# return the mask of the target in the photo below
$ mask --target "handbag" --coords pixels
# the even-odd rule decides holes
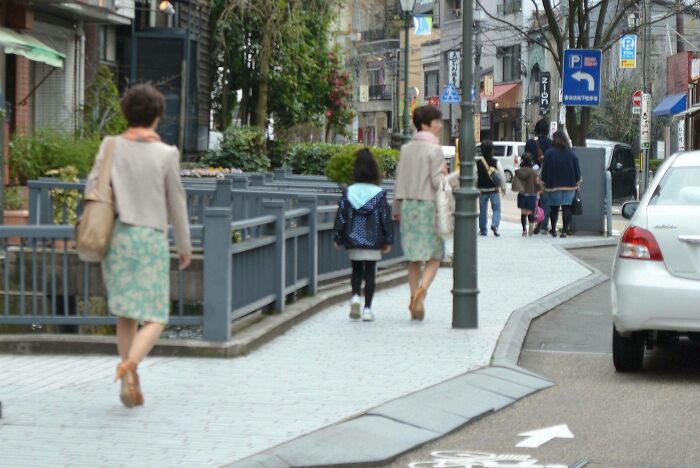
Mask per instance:
[[[543,209],[540,204],[539,200],[538,199],[536,204],[535,211],[535,220],[538,224],[543,222],[545,218],[544,210]]]
[[[483,157],[481,160],[484,166],[491,181],[496,188],[501,188],[503,183],[502,179],[497,169],[491,166],[486,162]]]
[[[455,200],[453,195],[451,186],[445,178],[440,183],[437,191],[435,200],[436,206],[435,227],[437,235],[444,240],[449,238],[453,235],[455,224],[454,220],[455,206]]]
[[[85,194],[83,211],[76,223],[75,228],[76,246],[80,260],[87,262],[100,262],[104,259],[111,240],[115,220],[114,197],[111,182],[111,165],[115,142],[115,138],[111,137],[106,143],[105,152],[96,182],[89,192]]]
[[[575,215],[582,215],[583,213],[582,200],[581,202],[580,194],[578,189],[576,189],[573,202],[572,205],[572,214]]]

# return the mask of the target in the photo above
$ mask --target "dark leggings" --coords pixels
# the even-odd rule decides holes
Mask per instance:
[[[351,283],[353,295],[360,295],[362,282],[364,278],[365,286],[365,307],[370,308],[375,290],[376,268],[376,261],[352,261],[352,270]]]
[[[572,209],[571,205],[562,205],[561,207],[563,215],[563,231],[566,235],[570,232],[572,216]],[[550,216],[551,232],[556,232],[556,226],[558,221],[559,213],[559,206],[550,206]]]
[[[521,215],[521,222],[523,230],[524,232],[527,228],[527,222],[534,223],[535,221],[535,217],[534,213],[529,215]]]

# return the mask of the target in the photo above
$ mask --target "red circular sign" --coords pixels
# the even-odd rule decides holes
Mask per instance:
[[[633,105],[638,107],[641,106],[642,95],[642,91],[640,90],[633,92]]]

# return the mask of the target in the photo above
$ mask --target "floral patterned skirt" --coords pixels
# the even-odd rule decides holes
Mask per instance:
[[[435,217],[436,207],[434,201],[418,200],[403,200],[401,208],[401,219],[400,223],[401,243],[405,259],[409,261],[415,261],[442,260],[444,255],[444,242],[437,235],[435,228]]]
[[[168,323],[169,307],[169,277],[170,261],[168,241],[164,233],[155,229],[124,224],[117,220],[114,229],[109,249],[102,263],[102,270],[107,292],[110,312],[115,315],[143,322],[155,322],[164,324]]]

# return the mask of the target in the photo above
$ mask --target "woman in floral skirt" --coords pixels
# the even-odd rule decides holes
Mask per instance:
[[[120,400],[128,408],[144,404],[137,369],[139,364],[155,345],[168,321],[170,297],[169,287],[170,255],[167,236],[168,220],[172,224],[181,271],[189,266],[191,259],[191,245],[185,194],[179,175],[179,149],[163,143],[155,130],[164,111],[165,101],[163,95],[150,85],[136,85],[127,91],[121,102],[121,108],[128,122],[128,128],[122,135],[104,138],[87,182],[86,193],[96,181],[104,156],[108,151],[112,153],[111,181],[114,194],[117,217],[109,249],[102,264],[102,270],[108,294],[109,311],[118,317],[117,328],[118,349],[121,359],[116,372],[116,378],[121,380]]]
[[[396,175],[393,208],[394,219],[400,220],[401,243],[405,258],[409,261],[408,276],[411,294],[409,309],[413,320],[423,320],[425,312],[424,301],[430,286],[435,277],[444,254],[444,244],[435,231],[436,193],[440,184],[447,174],[447,168],[439,139],[442,127],[441,112],[430,104],[414,109],[413,122],[418,131],[410,142],[402,147]]]

